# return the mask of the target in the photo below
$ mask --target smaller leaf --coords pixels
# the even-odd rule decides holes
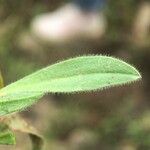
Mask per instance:
[[[13,145],[17,142],[15,142],[15,138],[14,133],[10,130],[6,124],[1,122],[0,125],[0,144],[7,145]]]

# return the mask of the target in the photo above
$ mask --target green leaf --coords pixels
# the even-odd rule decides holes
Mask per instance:
[[[19,92],[18,93],[10,94],[8,94],[4,96],[0,96],[0,115],[2,116],[13,112],[17,112],[23,109],[24,109],[29,106],[33,104],[34,103],[44,95],[40,93],[33,94],[33,93],[24,94],[26,93]]]
[[[72,93],[70,92],[89,91],[119,85],[132,82],[137,80],[141,78],[140,74],[135,68],[128,64],[118,59],[106,56],[82,56],[84,57],[79,57],[67,60],[50,66],[40,70],[13,83],[0,90],[0,115],[4,115],[13,112],[21,110],[26,107],[31,105],[37,101],[41,97],[48,92],[56,93],[54,92],[61,92],[61,93],[65,92]]]
[[[0,144],[13,145],[17,142],[15,142],[15,137],[13,133],[7,126],[8,125],[6,125],[2,123],[0,123]]]

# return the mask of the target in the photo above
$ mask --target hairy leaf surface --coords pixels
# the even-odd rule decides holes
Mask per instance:
[[[139,73],[135,68],[128,64],[118,59],[106,56],[82,56],[84,57],[79,57],[60,62],[40,70],[13,83],[0,90],[0,107],[1,109],[0,114],[3,115],[20,110],[30,105],[35,102],[38,98],[42,97],[45,93],[50,92],[54,93],[55,92],[62,92],[60,93],[66,92],[70,93],[72,92],[87,91],[99,89],[104,89],[102,88],[128,83],[140,79],[141,77]]]

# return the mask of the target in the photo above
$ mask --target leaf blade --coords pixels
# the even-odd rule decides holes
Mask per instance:
[[[104,56],[87,56],[83,57],[79,57],[67,60],[53,65],[49,67],[47,67],[20,80],[16,83],[9,86],[9,89],[6,86],[6,90],[14,91],[19,90],[17,91],[28,92],[69,92],[70,87],[70,92],[73,92],[72,87],[74,85],[80,88],[75,88],[74,91],[83,91],[82,86],[82,82],[80,81],[86,82],[85,77],[88,76],[97,74],[97,78],[99,77],[101,80],[101,76],[105,76],[105,82],[106,82],[110,83],[107,81],[111,76],[112,78],[111,82],[116,74],[118,79],[122,79],[123,75],[125,78],[124,82],[122,80],[121,84],[126,82],[133,81],[141,78],[140,74],[139,73],[135,68],[124,62],[115,58]],[[69,87],[66,91],[61,91],[63,87],[64,88],[63,84]],[[102,85],[99,85],[100,88],[106,85],[106,83],[99,83]],[[16,88],[19,87],[19,89]],[[113,86],[113,81],[112,84]],[[55,86],[55,91],[54,89]]]
[[[70,93],[72,92],[89,91],[119,85],[132,82],[140,79],[141,77],[140,73],[132,66],[118,59],[106,56],[83,56],[74,58],[49,66],[21,79],[16,82],[9,85],[0,90],[0,106],[1,110],[5,110],[5,112],[0,111],[0,115],[4,115],[13,112],[18,111],[33,104],[38,98],[42,97],[45,93],[50,92],[54,93],[59,92],[63,93],[66,92]],[[12,107],[12,103],[16,103],[16,105]],[[18,109],[16,109],[17,107],[18,105]]]
[[[3,116],[7,114],[14,113],[12,112],[17,112],[21,110],[25,109],[33,104],[44,95],[40,93],[33,94],[33,93],[29,95],[30,94],[26,95],[19,93],[21,94],[17,94],[17,96],[15,96],[15,92],[13,96],[8,94],[9,95],[3,96],[0,100],[0,115]]]

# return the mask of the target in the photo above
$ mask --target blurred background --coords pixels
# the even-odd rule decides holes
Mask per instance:
[[[31,124],[37,128],[44,137],[45,141],[45,145],[44,150],[150,150],[150,103],[149,99],[150,95],[150,0],[96,0],[95,3],[88,0],[78,0],[74,1],[64,0],[0,0],[0,67],[6,85],[39,69],[55,62],[72,57],[92,54],[96,54],[110,55],[121,59],[135,66],[141,73],[143,78],[140,82],[129,85],[89,93],[65,94],[48,94],[35,105],[20,114]],[[31,149],[31,144],[27,136],[24,134],[16,132],[17,136],[17,146],[0,146],[0,150],[26,150]]]

